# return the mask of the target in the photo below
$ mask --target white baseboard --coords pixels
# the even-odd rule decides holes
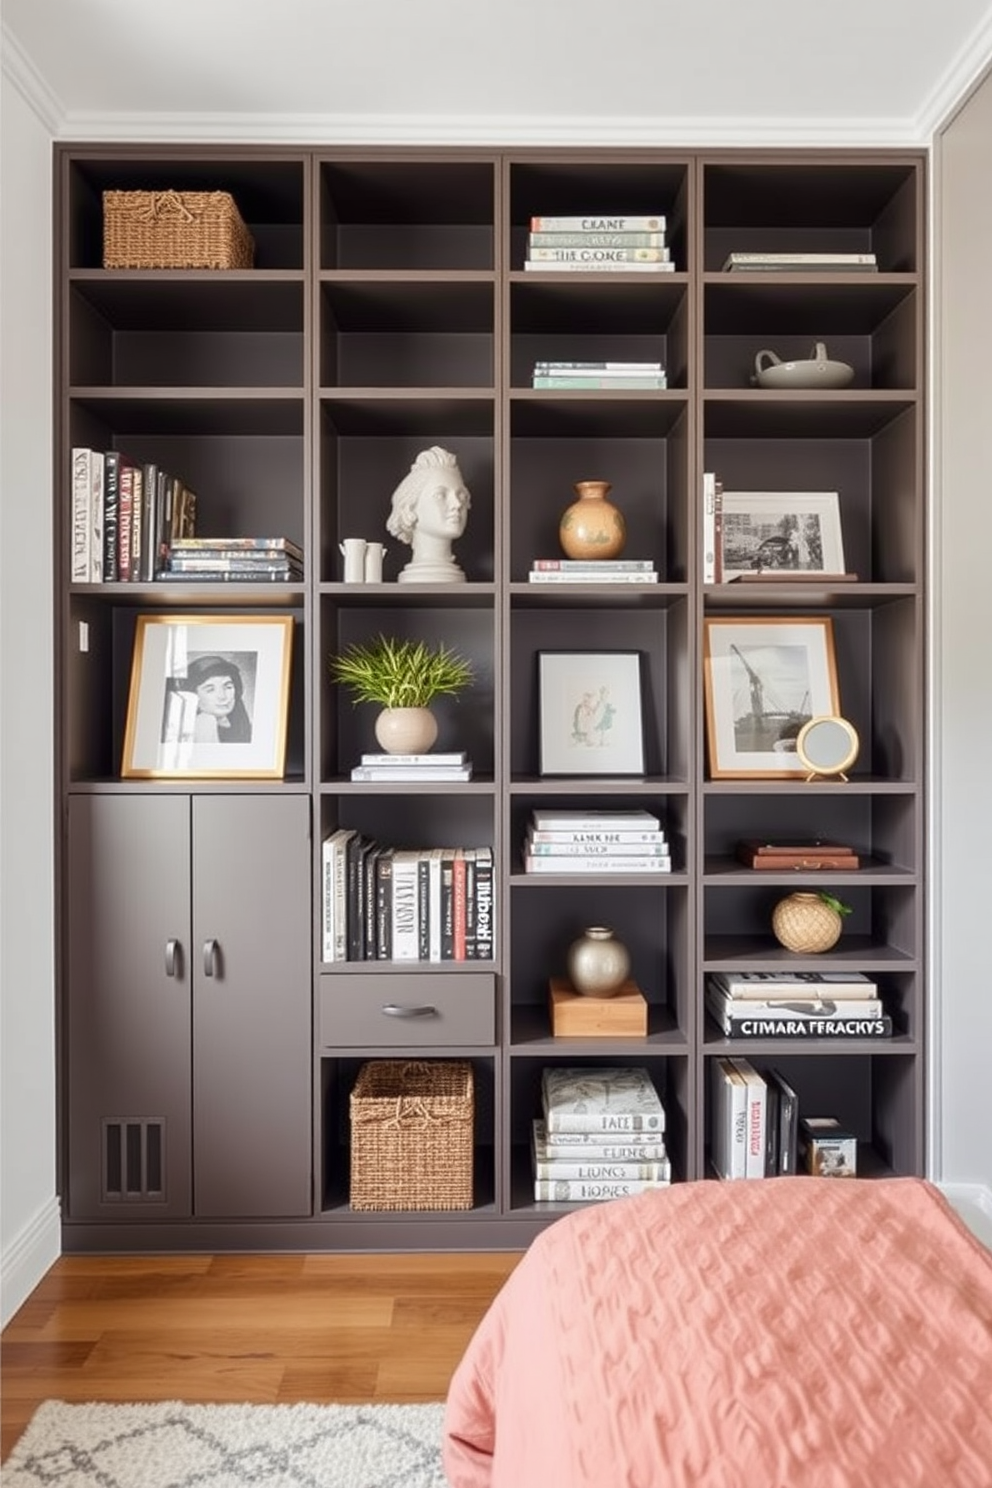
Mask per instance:
[[[61,1220],[59,1199],[53,1196],[6,1249],[0,1257],[0,1326],[5,1327],[30,1294],[61,1254]]]
[[[992,1250],[992,1188],[979,1184],[939,1183],[938,1187],[975,1235]]]

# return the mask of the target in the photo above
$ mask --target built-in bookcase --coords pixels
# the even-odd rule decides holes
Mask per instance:
[[[529,1143],[544,1064],[645,1064],[664,1098],[675,1181],[708,1176],[711,1061],[731,1047],[703,1015],[703,979],[713,969],[860,969],[877,979],[897,1027],[886,1042],[735,1044],[759,1068],[780,1067],[809,1114],[836,1114],[858,1134],[863,1172],[909,1174],[924,1171],[925,1092],[925,159],[921,152],[301,149],[56,145],[57,437],[55,463],[61,1068],[66,1247],[483,1247],[522,1244],[569,1206],[533,1203]],[[299,1050],[273,1039],[272,1066],[259,1081],[292,1170],[310,1173],[310,1202],[278,1198],[279,1141],[260,1154],[259,1195],[243,1197],[185,1183],[202,1124],[231,1121],[235,1091],[208,1105],[189,1082],[206,1035],[180,1021],[166,1043],[123,1056],[113,1030],[136,1025],[129,1004],[137,978],[144,1007],[209,998],[208,980],[164,975],[164,946],[186,936],[185,961],[198,967],[202,868],[191,860],[192,922],[171,930],[157,912],[153,859],[143,850],[128,885],[128,835],[144,830],[121,799],[222,797],[250,806],[262,796],[310,818],[291,873],[292,832],[281,842],[267,929],[277,943],[291,924],[295,953],[272,983],[269,1016],[285,1001],[310,1074],[301,1136]],[[288,613],[295,621],[286,772],[281,782],[133,782],[119,778],[133,639],[139,613]],[[829,615],[834,625],[842,707],[862,745],[849,783],[711,779],[707,769],[702,667],[704,620],[729,616]],[[283,584],[71,583],[69,453],[75,445],[126,451],[174,470],[197,492],[199,532],[283,534],[304,549],[303,581]],[[321,842],[341,826],[397,847],[492,846],[495,858],[495,958],[488,963],[322,962]],[[366,1057],[469,1058],[475,1074],[475,1206],[455,1214],[354,1215],[348,1205],[350,1089]],[[472,692],[438,707],[440,749],[466,749],[475,767],[469,783],[353,783],[350,769],[374,745],[372,708],[357,707],[330,681],[329,655],[379,632],[455,645],[474,665]],[[702,584],[702,472],[717,471],[727,490],[837,490],[850,583]],[[552,650],[638,651],[642,668],[644,777],[541,778],[537,655]],[[103,190],[230,190],[257,244],[254,269],[105,271],[101,268]],[[521,850],[530,812],[539,805],[646,808],[660,816],[672,846],[672,873],[651,878],[526,875]],[[609,923],[626,944],[649,1010],[646,1038],[553,1039],[546,992],[572,941],[588,923]],[[418,452],[431,444],[454,450],[472,498],[467,531],[455,548],[465,584],[397,585],[408,551],[384,533],[392,492]],[[665,213],[674,273],[542,273],[523,269],[532,215]],[[607,479],[628,526],[626,556],[654,560],[657,584],[537,586],[527,581],[533,559],[558,555],[558,522],[578,480]],[[164,1070],[177,1115],[156,1127],[169,1203],[152,1183],[108,1194],[99,1177],[114,1119],[146,1130],[134,1065]],[[770,934],[771,907],[788,889],[823,885],[852,905],[840,944],[825,957],[790,957]],[[856,844],[866,866],[839,874],[753,874],[734,857],[740,837],[839,836]],[[530,374],[537,359],[662,360],[664,391],[534,390]],[[856,369],[849,389],[776,393],[750,384],[757,351],[804,358],[818,340]],[[730,251],[874,252],[877,272],[723,272]],[[339,543],[354,535],[388,542],[382,583],[345,585]],[[127,950],[108,970],[94,934],[80,935],[80,909]],[[265,870],[266,843],[245,832],[238,871]],[[382,1011],[405,1002],[435,1005],[437,1019],[401,1019]],[[127,883],[129,915],[118,925],[109,907]],[[235,1010],[228,1035],[235,1067],[243,1040]],[[254,988],[241,1016],[257,1020],[265,989]],[[295,909],[302,882],[310,934],[301,936]]]

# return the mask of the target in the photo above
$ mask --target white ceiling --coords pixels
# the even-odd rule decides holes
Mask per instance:
[[[849,140],[863,143],[922,142],[981,71],[992,52],[992,2],[985,0],[679,0],[365,0],[2,0],[5,71],[42,102],[58,133],[78,138],[115,136],[297,139],[303,141],[406,138],[451,141],[657,143]]]

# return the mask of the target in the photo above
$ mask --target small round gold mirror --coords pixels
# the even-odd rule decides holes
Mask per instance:
[[[810,719],[801,727],[796,740],[796,751],[799,759],[808,771],[807,780],[837,777],[847,782],[846,772],[856,760],[859,750],[859,740],[857,732],[851,723],[839,715],[822,715]]]

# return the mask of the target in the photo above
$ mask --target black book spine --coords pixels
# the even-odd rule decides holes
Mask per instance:
[[[380,960],[392,960],[392,867],[393,849],[384,849],[378,858],[376,872],[376,958]]]
[[[417,866],[418,937],[418,958],[422,961],[429,961],[430,949],[430,931],[429,852],[425,850],[419,854]]]
[[[476,869],[475,916],[476,924],[475,947],[475,960],[491,960],[493,956],[494,941],[493,926],[493,865],[491,849],[483,849],[477,856]]]
[[[363,864],[364,884],[364,895],[363,914],[364,920],[363,943],[363,960],[377,960],[377,863],[385,850],[379,845],[373,845],[365,857]]]
[[[363,848],[367,846],[367,840],[357,833],[348,843],[346,862],[347,932],[347,959],[353,961],[362,959],[363,924],[359,914],[359,893],[361,858]]]
[[[441,884],[441,959],[446,961],[454,959],[454,895],[453,891],[454,869],[454,853],[446,853],[442,861]]]

